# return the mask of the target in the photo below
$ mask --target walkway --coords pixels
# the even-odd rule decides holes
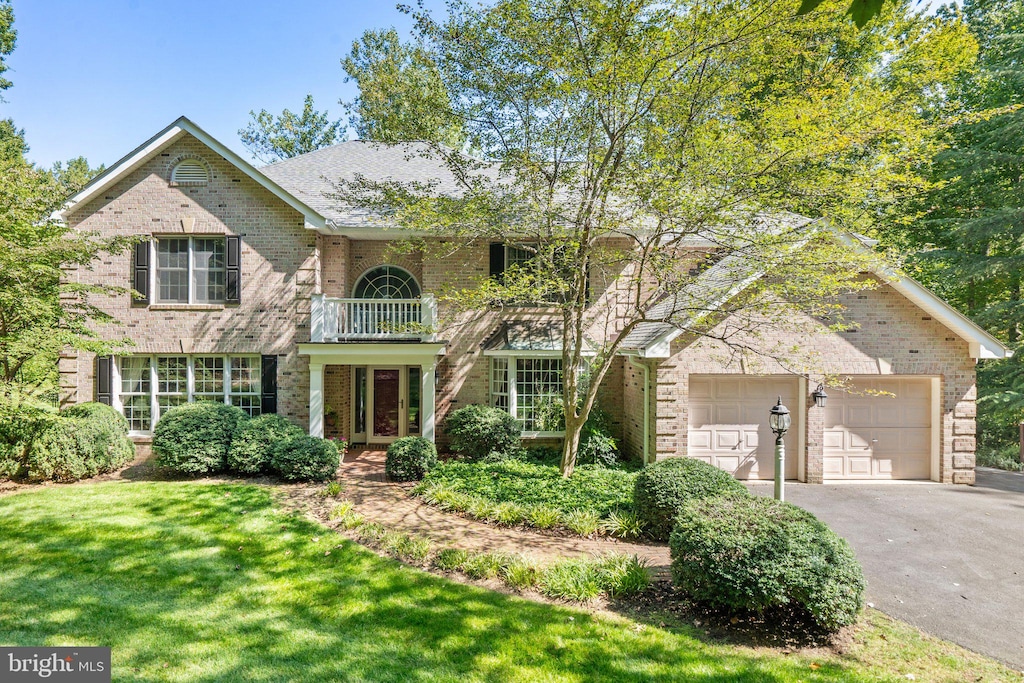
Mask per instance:
[[[418,498],[409,494],[412,485],[386,482],[384,474],[384,451],[358,450],[347,454],[341,468],[347,488],[341,497],[354,502],[356,511],[370,521],[377,522],[389,528],[427,537],[437,546],[452,545],[468,550],[519,553],[544,561],[570,556],[586,556],[611,552],[635,555],[648,560],[659,573],[667,572],[670,561],[668,547],[628,543],[605,537],[589,539],[551,534],[514,528],[502,528],[443,511],[425,504]],[[337,503],[330,499],[324,507],[328,509]]]

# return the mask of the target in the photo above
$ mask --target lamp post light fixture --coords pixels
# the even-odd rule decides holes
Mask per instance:
[[[777,404],[770,409],[769,424],[772,431],[776,436],[774,481],[775,487],[774,494],[775,500],[784,501],[784,473],[785,457],[783,437],[790,427],[792,420],[790,412],[781,402],[781,396],[779,396]]]
[[[812,394],[813,399],[816,407],[821,408],[825,408],[828,397],[823,384],[820,383]]]

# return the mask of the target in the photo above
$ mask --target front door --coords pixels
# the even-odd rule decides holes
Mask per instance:
[[[372,368],[372,415],[370,440],[377,443],[387,443],[401,436],[403,411],[405,407],[402,398],[402,373],[400,368]]]

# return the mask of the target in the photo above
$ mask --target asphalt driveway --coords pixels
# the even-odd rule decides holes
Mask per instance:
[[[926,483],[817,485],[787,483],[787,500],[813,512],[849,541],[863,565],[868,582],[867,601],[885,613],[915,625],[925,631],[1024,670],[1024,474],[979,467],[975,487]],[[771,486],[753,485],[754,493],[772,495]]]

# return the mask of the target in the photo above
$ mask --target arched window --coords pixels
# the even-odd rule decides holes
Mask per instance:
[[[208,182],[209,178],[208,170],[205,164],[197,158],[185,158],[174,166],[171,173],[171,182],[179,184],[203,184]]]
[[[385,265],[372,268],[363,274],[356,283],[353,294],[354,298],[377,299],[416,299],[420,297],[420,288],[412,274],[400,267],[389,265]]]

